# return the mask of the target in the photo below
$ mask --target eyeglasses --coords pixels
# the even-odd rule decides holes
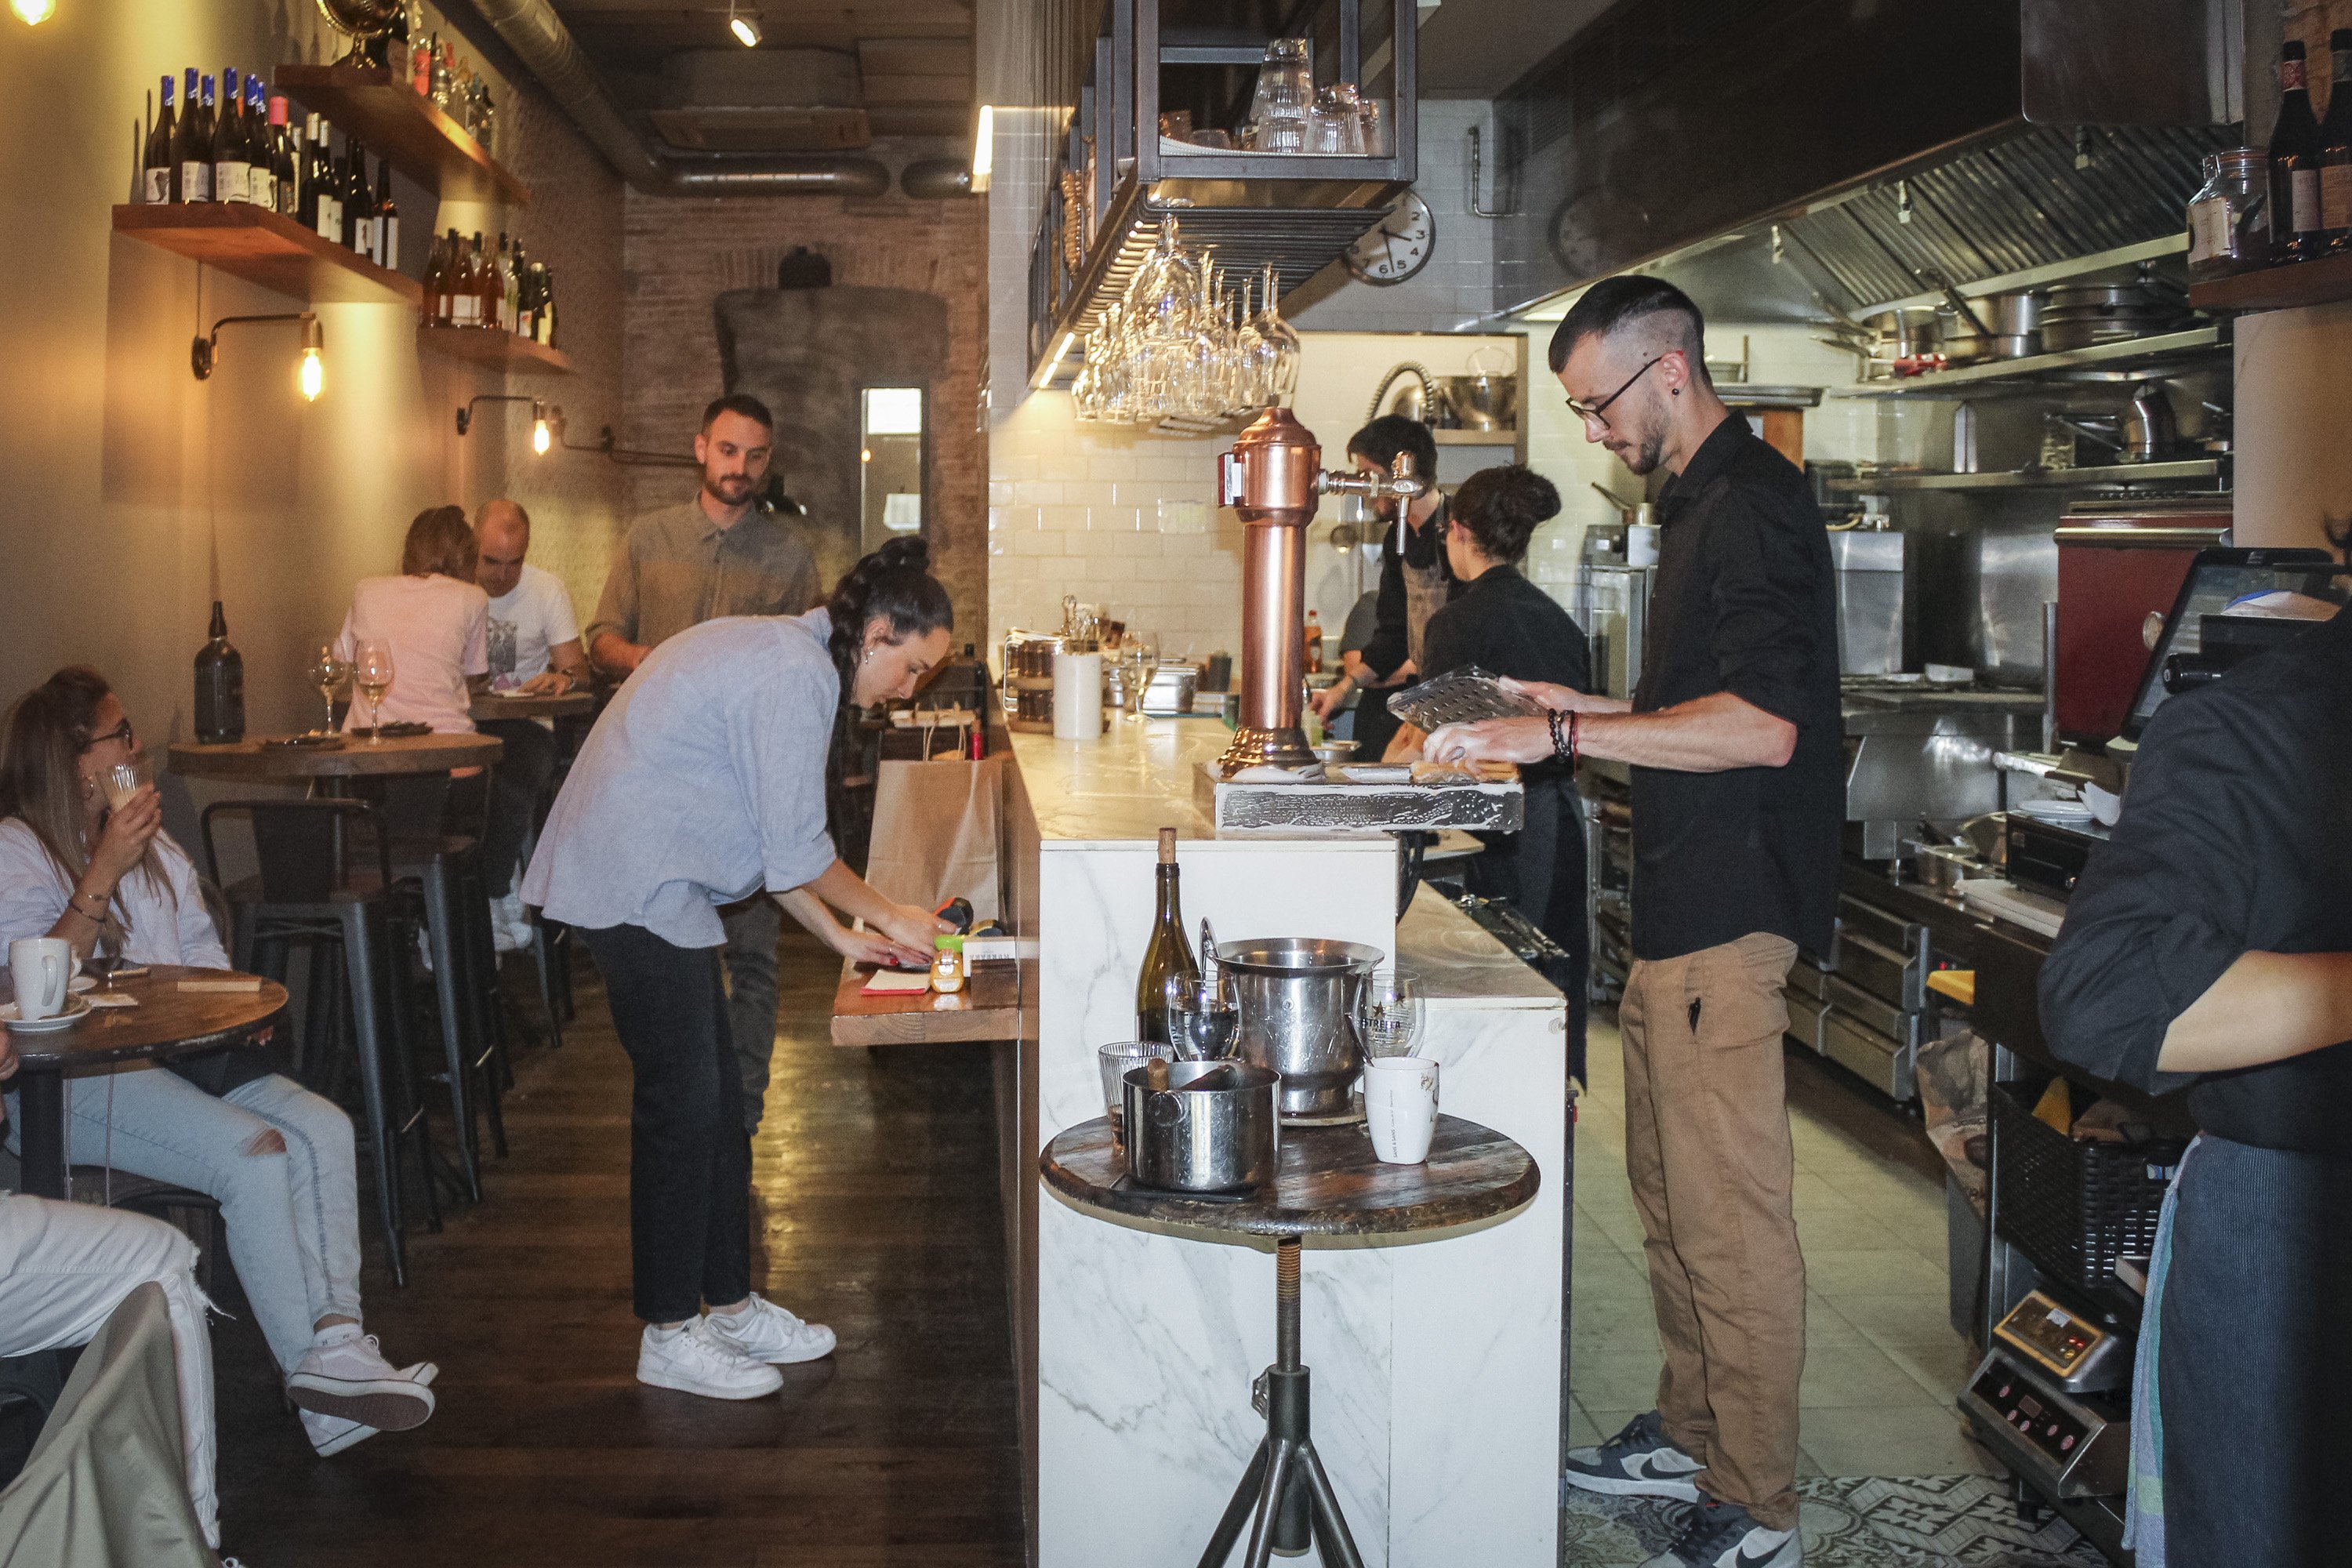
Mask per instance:
[[[93,736],[87,742],[82,749],[85,753],[108,742],[119,741],[127,745],[135,745],[136,740],[131,722],[126,718],[118,727],[104,733]]]
[[[1612,393],[1595,403],[1588,404],[1571,398],[1567,401],[1568,410],[1580,420],[1606,424],[1605,410],[1620,398],[1654,366],[1662,361],[1664,355],[1658,355],[1649,360]]]

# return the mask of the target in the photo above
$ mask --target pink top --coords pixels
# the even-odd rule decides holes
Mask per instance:
[[[338,642],[341,654],[356,665],[359,643],[374,640],[390,647],[394,677],[381,706],[385,722],[422,721],[436,731],[474,731],[467,678],[488,672],[487,639],[488,596],[478,585],[443,575],[381,576],[360,580]],[[353,699],[346,719],[347,729],[368,723],[367,701],[359,689],[354,668]]]

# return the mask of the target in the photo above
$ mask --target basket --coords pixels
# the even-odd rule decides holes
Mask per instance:
[[[2151,1253],[2158,1214],[2169,1181],[2186,1145],[2178,1140],[2155,1140],[2135,1145],[2075,1140],[2041,1121],[2010,1085],[1991,1083],[1989,1105],[1996,1130],[1997,1232],[2018,1247],[2043,1274],[2088,1292],[2100,1290],[2113,1279],[2119,1256]]]

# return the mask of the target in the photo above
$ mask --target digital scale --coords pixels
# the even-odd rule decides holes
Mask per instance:
[[[2030,1292],[1994,1330],[1994,1344],[1958,1402],[1982,1442],[2053,1500],[2118,1496],[2126,1488],[2129,1444],[2128,1382],[2133,1363],[2130,1340],[2086,1321],[2040,1290]]]

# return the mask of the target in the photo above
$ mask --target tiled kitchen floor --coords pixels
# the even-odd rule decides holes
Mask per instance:
[[[1923,1477],[2002,1473],[1963,1433],[1952,1402],[1972,1366],[1965,1342],[1948,1324],[1946,1198],[1942,1184],[1914,1164],[1874,1152],[1919,1135],[1892,1108],[1806,1061],[1790,1062],[1796,1217],[1808,1272],[1808,1352],[1801,1394],[1800,1477]],[[1579,1104],[1570,1358],[1575,1443],[1598,1443],[1654,1401],[1659,1359],[1638,1215],[1625,1175],[1622,1054],[1612,1016],[1596,1012],[1590,1033],[1588,1092]]]

